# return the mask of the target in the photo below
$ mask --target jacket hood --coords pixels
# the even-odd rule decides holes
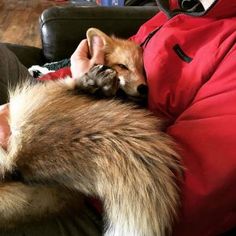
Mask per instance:
[[[202,16],[220,18],[231,17],[236,16],[236,0],[212,0],[212,4],[210,6],[206,11],[203,6],[199,0],[156,0],[157,4],[162,11],[170,18],[178,14],[186,14],[196,16]]]

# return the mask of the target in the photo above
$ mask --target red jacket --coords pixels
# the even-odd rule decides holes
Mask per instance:
[[[175,235],[182,236],[215,236],[236,226],[236,43],[236,0],[216,0],[212,7],[204,14],[195,15],[180,13],[176,15],[171,12],[166,12],[172,17],[167,17],[166,13],[161,12],[144,24],[133,38],[137,43],[143,43],[144,53],[144,62],[149,88],[149,108],[155,113],[168,119],[170,123],[167,132],[174,137],[180,147],[184,165],[186,168],[183,186],[183,205],[180,217],[180,221],[175,228]],[[172,0],[170,7],[172,11],[177,5],[178,0]]]

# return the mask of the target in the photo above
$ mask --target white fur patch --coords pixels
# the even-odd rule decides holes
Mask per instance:
[[[0,146],[0,165],[3,166],[5,162],[7,155],[7,154],[4,149]]]
[[[8,168],[9,164],[8,161],[9,163],[7,156],[8,158],[8,156],[5,150],[0,146],[0,179],[4,177],[5,172]]]
[[[64,82],[68,88],[68,89],[72,90],[75,89],[76,85],[76,80],[68,76],[66,78],[61,80],[63,84]]]
[[[122,76],[117,77],[119,78],[119,83],[121,87],[124,87],[126,83],[125,78]]]

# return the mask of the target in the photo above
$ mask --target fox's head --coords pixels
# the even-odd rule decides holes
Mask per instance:
[[[103,40],[105,53],[105,65],[110,67],[117,72],[117,76],[119,80],[119,85],[120,89],[124,91],[128,95],[134,97],[146,97],[147,93],[147,87],[144,70],[143,64],[142,53],[142,48],[134,42],[109,36],[99,30],[95,28],[90,28],[87,32],[87,38],[90,50],[90,54],[93,55],[93,40],[94,36],[98,36]]]

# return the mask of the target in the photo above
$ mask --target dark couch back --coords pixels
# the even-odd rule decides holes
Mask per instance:
[[[123,8],[115,7],[77,7],[55,7],[45,10],[41,16],[40,20],[42,43],[43,53],[47,61],[55,61],[70,57],[73,52],[80,41],[85,38],[86,30],[91,27],[95,27],[109,34],[114,34],[119,37],[126,38],[132,36],[136,32],[140,25],[156,14],[158,10],[157,7],[121,7]]]

